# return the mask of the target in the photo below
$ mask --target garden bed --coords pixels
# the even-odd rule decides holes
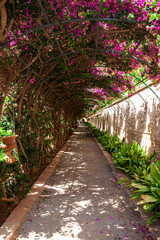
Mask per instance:
[[[114,174],[118,181],[124,178],[128,177],[119,169],[113,164],[113,161],[111,156],[104,148],[100,142],[99,143],[95,137],[95,140],[99,146],[107,160],[108,161],[111,168]],[[153,214],[152,212],[144,213],[142,206],[138,205],[137,204],[138,201],[136,200],[131,200],[130,202],[133,206],[135,208],[139,211],[141,216],[144,220],[146,223]],[[159,240],[160,240],[160,223],[158,219],[153,222],[153,223],[148,226],[149,228],[156,237]],[[127,188],[127,183],[124,182],[122,183],[121,184],[130,198],[134,193],[134,192],[133,188]]]

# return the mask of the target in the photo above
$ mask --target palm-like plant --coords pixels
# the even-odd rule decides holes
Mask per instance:
[[[141,198],[141,201],[138,202],[138,204],[144,204],[143,207],[143,208],[145,211],[146,212],[153,210],[154,210],[154,215],[148,220],[148,224],[151,224],[154,220],[155,219],[160,217],[160,160],[159,162],[158,160],[156,165],[151,165],[151,172],[148,174],[141,176],[142,177],[135,176],[136,178],[130,185],[138,189],[134,192],[136,192],[132,197],[131,199],[136,199]]]

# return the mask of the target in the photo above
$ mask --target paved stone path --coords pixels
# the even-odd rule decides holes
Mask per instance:
[[[127,195],[123,188],[117,184],[117,182],[106,160],[94,139],[94,138],[86,134],[88,128],[84,125],[81,125],[74,136],[70,146],[68,147],[57,168],[56,173],[51,176],[47,182],[43,191],[27,217],[19,231],[17,239],[21,239],[62,240],[129,240],[154,239],[141,218],[138,212],[135,211],[130,203]]]

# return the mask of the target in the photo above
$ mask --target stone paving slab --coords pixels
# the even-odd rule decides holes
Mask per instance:
[[[81,125],[74,136],[70,145],[66,150],[56,170],[55,174],[52,174],[45,184],[44,189],[41,193],[38,199],[19,230],[19,233],[16,239],[23,240],[27,239],[60,240],[128,240],[155,239],[151,232],[149,231],[139,213],[133,207],[130,203],[128,195],[120,185],[117,185],[117,180],[114,175],[102,152],[93,137],[87,134],[87,127]],[[78,134],[78,132],[85,132],[86,134]]]

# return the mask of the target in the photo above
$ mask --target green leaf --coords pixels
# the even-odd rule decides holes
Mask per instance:
[[[141,193],[137,193],[133,195],[132,195],[130,199],[132,200],[135,199],[141,198]]]
[[[147,224],[150,225],[157,217],[157,215],[153,215],[148,221]]]
[[[149,160],[154,160],[156,156],[156,152],[154,151],[153,151],[149,158],[151,159]]]
[[[158,170],[160,171],[160,160],[158,160],[157,163]]]
[[[141,196],[141,197],[144,201],[145,203],[156,202],[157,200],[157,198],[149,195],[144,195],[146,194],[142,195]]]
[[[151,175],[154,180],[160,185],[160,172],[155,166],[151,166]]]
[[[155,192],[160,198],[160,188],[151,186],[151,190],[153,194]]]
[[[156,217],[160,217],[160,212],[155,212],[155,214],[158,216]]]
[[[134,187],[140,189],[136,191],[138,191],[145,192],[150,191],[150,187],[141,185],[140,184],[132,183],[131,185]]]
[[[144,204],[143,208],[145,211],[146,212],[153,210],[156,206],[158,204],[152,203],[147,203],[145,204]]]
[[[125,177],[125,178],[120,179],[117,183],[120,184],[124,182],[129,182],[129,179]]]

